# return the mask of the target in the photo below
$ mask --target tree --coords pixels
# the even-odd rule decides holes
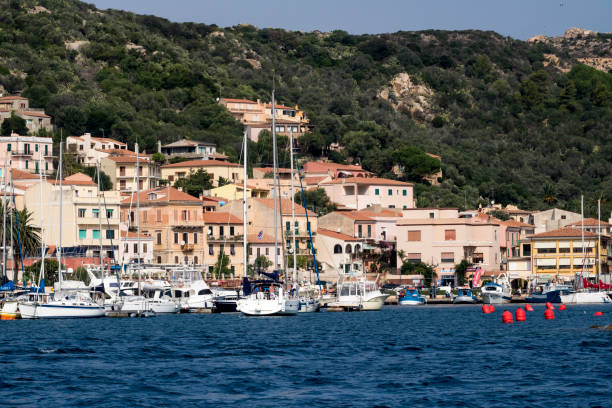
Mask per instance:
[[[300,269],[305,269],[308,267],[309,263],[309,257],[304,255],[298,255],[297,257],[296,255],[296,260],[297,268]],[[289,268],[293,268],[293,257],[291,254],[288,258],[288,266]],[[314,268],[314,263],[313,266]]]
[[[255,260],[253,265],[256,272],[263,271],[267,270],[273,263],[264,255],[259,255]]]
[[[152,154],[152,160],[161,165],[165,163],[166,159],[165,155],[161,154],[163,153],[156,152]]]
[[[496,210],[488,213],[490,216],[498,219],[502,221],[505,221],[510,219],[511,218],[509,214],[507,212],[498,210]]]
[[[58,279],[58,261],[55,259],[45,258],[44,269],[45,282],[45,286],[52,286]],[[41,266],[41,260],[35,262],[31,265],[25,268],[26,279],[34,283],[38,284]],[[62,269],[66,269],[64,265],[62,265]]]
[[[468,261],[464,258],[460,263],[455,265],[455,274],[457,282],[458,285],[461,286],[465,284],[465,280],[467,269],[470,265]]]
[[[40,248],[41,244],[40,237],[40,228],[32,225],[32,213],[27,210],[25,207],[23,210],[15,212],[11,210],[11,214],[7,214],[7,226],[10,225],[9,215],[13,217],[13,231],[7,230],[7,244],[15,248],[15,255],[17,259],[21,250],[23,251],[23,256],[29,256],[40,255]],[[3,217],[3,209],[0,205],[0,217]],[[0,241],[2,238],[2,230],[0,230]]]
[[[1,127],[1,132],[2,136],[10,136],[12,132],[21,135],[28,135],[28,130],[26,125],[26,121],[22,118],[18,116],[13,112],[11,112],[11,116],[3,121]]]
[[[331,202],[324,189],[318,188],[314,190],[303,191],[304,194],[307,208],[312,209],[320,216],[324,215],[330,212],[335,211],[336,205]],[[297,205],[302,205],[302,191],[295,192],[295,201]]]
[[[216,279],[222,279],[223,277],[227,277],[231,276],[232,272],[230,268],[230,261],[229,256],[222,252],[218,255],[216,263],[213,270],[213,274],[218,278]]]
[[[231,184],[231,181],[228,179],[221,176],[220,176],[218,180],[218,187],[221,187],[225,185]]]
[[[413,146],[406,146],[393,152],[392,157],[394,164],[398,165],[401,170],[402,178],[407,180],[419,182],[426,176],[433,174],[439,171],[441,164],[439,160],[428,155],[418,148]]]
[[[422,275],[424,279],[424,286],[428,287],[432,286],[432,283],[437,276],[433,267],[422,262],[411,262],[408,260],[404,260],[401,269],[401,275]]]
[[[177,180],[174,185],[175,188],[182,188],[183,191],[195,197],[199,197],[203,190],[208,190],[213,188],[212,180],[212,176],[202,169],[198,169],[198,170],[194,172],[193,169],[187,177]]]
[[[113,185],[111,179],[104,171],[100,170],[100,185],[99,187],[100,191],[110,191],[113,189]],[[98,171],[97,167],[84,167],[82,171],[85,174],[91,177],[96,185],[98,182],[97,178],[98,176]]]

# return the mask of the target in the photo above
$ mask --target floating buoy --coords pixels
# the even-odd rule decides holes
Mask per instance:
[[[549,309],[553,310],[554,308],[554,307],[551,302],[546,302],[546,308]]]
[[[544,313],[544,316],[546,320],[554,320],[555,318],[553,309],[549,309],[547,308]]]
[[[487,314],[491,313],[489,308],[487,304],[483,304],[482,306],[482,310],[483,314]]]
[[[502,314],[502,322],[505,323],[513,323],[513,317],[512,313],[507,310],[505,310]]]
[[[563,304],[561,304],[558,309],[559,310],[561,311],[566,310],[566,306]]]
[[[526,304],[525,306],[525,310],[528,311],[534,311],[533,307],[529,304]]]
[[[490,313],[494,313],[495,311],[495,309],[493,305],[491,304],[490,303],[489,308]]]
[[[593,314],[596,316],[603,316],[603,312],[599,311],[598,311]]]
[[[518,308],[515,313],[517,323],[519,321],[525,321],[526,319],[526,315],[525,311],[521,308]]]

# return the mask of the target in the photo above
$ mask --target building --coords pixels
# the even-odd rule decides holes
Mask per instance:
[[[365,269],[362,253],[365,242],[365,238],[359,238],[339,232],[319,227],[316,238],[317,260],[321,266],[320,275],[320,279],[333,281],[338,278],[339,272],[350,273],[362,273]]]
[[[218,102],[222,105],[230,112],[235,119],[243,123],[248,137],[253,141],[257,142],[259,135],[262,130],[267,130],[272,132],[272,104],[259,101],[253,101],[242,99],[221,98]],[[279,104],[275,104],[275,122],[277,134],[284,135],[289,135],[291,132],[296,138],[309,131],[309,121],[304,112],[296,106],[292,107]]]
[[[223,253],[229,257],[230,264],[226,266],[231,270],[233,276],[243,276],[244,270],[243,241],[243,220],[227,212],[204,212],[203,216],[206,234],[206,242],[205,263],[208,269],[208,272],[212,275],[220,254]]]
[[[92,137],[90,133],[86,133],[81,136],[68,136],[66,139],[66,151],[75,155],[77,162],[86,166],[96,166],[99,161],[103,158],[112,155],[134,155],[137,153],[127,150],[127,144],[110,138],[104,138]]]
[[[242,169],[240,165],[236,163],[232,163],[216,160],[190,160],[171,164],[167,164],[161,167],[161,177],[173,185],[177,180],[187,177],[191,172],[195,172],[200,169],[205,171],[212,176],[212,181],[214,186],[219,186],[219,178],[224,178],[230,182],[235,183],[242,179]]]
[[[0,124],[6,119],[11,117],[12,113],[26,121],[26,126],[30,134],[35,133],[42,129],[48,131],[52,131],[53,127],[51,124],[51,117],[45,114],[44,109],[29,108],[29,99],[19,96],[6,96],[4,97],[0,97]]]
[[[167,160],[174,157],[183,157],[191,159],[209,160],[217,158],[216,145],[212,143],[205,142],[182,139],[162,146],[158,140],[158,151],[166,156]]]
[[[39,173],[42,167],[42,174],[50,174],[54,172],[53,161],[54,157],[53,152],[53,138],[47,137],[21,136],[14,133],[7,137],[0,137],[0,161],[4,166],[4,160],[8,158],[8,167],[14,169],[36,174]]]
[[[140,233],[140,239],[136,231],[121,231],[117,259],[120,264],[128,264],[133,263],[150,264],[154,263],[153,242],[154,244],[153,235]]]
[[[492,222],[475,217],[473,218],[442,218],[408,219],[404,218],[397,221],[398,233],[397,241],[398,265],[402,264],[404,260],[411,262],[422,262],[434,266],[441,284],[455,283],[455,265],[459,263],[464,259],[475,266],[482,268],[485,274],[500,274],[500,228],[498,223]]]
[[[389,179],[370,177],[348,177],[320,183],[319,186],[325,190],[331,201],[346,209],[359,210],[367,208],[376,205],[388,208],[408,209],[415,207],[415,201],[413,195],[413,184]]]
[[[167,186],[140,191],[138,198],[135,193],[129,195],[121,201],[121,221],[128,226],[128,231],[136,232],[139,220],[141,234],[153,236],[153,254],[155,263],[176,265],[185,264],[202,265],[204,261],[204,251],[206,239],[203,234],[204,224],[201,200],[171,187]],[[137,213],[138,200],[140,208],[140,220]]]
[[[610,236],[601,235],[601,252],[598,242],[598,234],[588,231],[584,231],[584,243],[580,228],[566,227],[555,230],[528,236],[530,243],[530,253],[525,255],[531,256],[531,274],[533,278],[537,278],[538,282],[547,282],[553,280],[560,282],[568,282],[573,281],[576,274],[582,273],[584,278],[594,278],[597,274],[597,257],[601,258],[601,274],[605,275],[609,274],[609,264],[612,259],[609,255],[612,243]]]
[[[238,184],[230,183],[204,192],[204,196],[222,199],[222,200],[226,201],[242,199],[244,194],[244,188],[242,184]],[[247,184],[247,197],[260,198],[267,198],[270,189],[263,187],[258,187]]]
[[[316,162],[308,162],[304,164],[302,170],[305,178],[316,177],[329,177],[333,180],[340,178],[353,177],[372,177],[375,175],[368,171],[364,170],[360,164],[356,165],[348,165],[330,162],[314,161]]]
[[[584,226],[584,230],[590,232],[595,233],[599,233],[606,235],[612,235],[612,224],[604,221],[593,218],[584,218],[586,219],[572,223],[567,226],[580,229]]]
[[[119,226],[120,222],[119,211],[119,193],[115,191],[99,191],[97,186],[89,176],[81,173],[77,173],[64,179],[61,187],[62,201],[62,232],[60,237],[60,211],[59,204],[60,188],[59,183],[47,181],[40,182],[32,185],[25,191],[24,197],[27,209],[32,212],[32,224],[44,228],[43,238],[46,244],[56,246],[62,245],[64,256],[88,258],[96,260],[101,256],[106,259],[116,259],[119,241]],[[43,202],[41,207],[41,193]]]
[[[572,223],[579,222],[582,218],[580,214],[555,208],[549,210],[532,213],[529,223],[535,225],[535,233],[538,234],[544,232],[556,230],[564,227]]]
[[[123,194],[150,189],[157,187],[161,178],[160,165],[148,156],[144,155],[137,156],[135,155],[112,155],[101,158],[100,165],[101,169],[110,177],[114,189]],[[136,173],[137,163],[138,161],[138,178]],[[137,178],[139,185],[137,188]]]

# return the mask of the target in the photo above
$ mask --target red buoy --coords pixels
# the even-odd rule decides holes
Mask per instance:
[[[599,311],[598,311],[593,314],[596,316],[603,316],[603,312]]]
[[[491,304],[490,303],[489,308],[490,313],[494,313],[495,311],[495,309],[493,305]]]
[[[558,309],[559,310],[561,311],[566,310],[566,306],[563,304],[561,304]]]
[[[505,323],[513,323],[513,317],[512,313],[507,310],[505,310],[502,314],[502,322]]]
[[[525,306],[525,310],[528,311],[534,311],[533,307],[529,304],[526,304]]]
[[[548,309],[552,309],[550,310],[554,309],[554,307],[551,302],[546,302],[546,308]]]
[[[482,307],[482,311],[484,314],[488,314],[492,313],[490,306],[491,305],[485,304],[483,304]]]
[[[522,308],[518,308],[515,313],[516,319],[517,322],[526,320],[526,316],[525,312]]]
[[[546,320],[554,320],[555,318],[553,309],[549,309],[547,308],[544,313],[544,316]]]

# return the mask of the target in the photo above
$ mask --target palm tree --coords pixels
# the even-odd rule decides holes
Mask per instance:
[[[557,198],[554,190],[555,190],[553,185],[549,183],[547,183],[544,187],[544,202],[549,205],[553,205],[557,202]]]
[[[24,255],[34,255],[40,253],[41,238],[40,237],[40,228],[32,225],[32,213],[25,209],[16,212],[9,210],[11,214],[7,213],[7,244],[14,248],[15,257],[18,257],[20,253]],[[3,207],[0,205],[0,223],[3,216]],[[13,227],[12,234],[10,230],[11,221],[10,217],[13,217]],[[4,231],[0,227],[0,240],[3,240],[3,235]],[[11,240],[11,234],[12,236],[12,243]]]

